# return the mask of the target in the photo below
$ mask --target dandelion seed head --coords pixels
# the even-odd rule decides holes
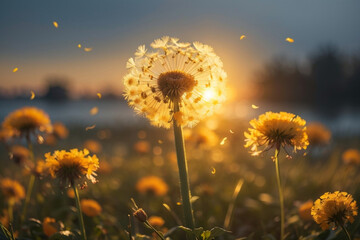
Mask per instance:
[[[179,109],[181,113],[180,125],[190,127],[195,125],[202,119],[212,114],[215,108],[221,104],[225,99],[224,92],[227,75],[222,68],[222,62],[210,46],[197,42],[191,43],[182,43],[176,38],[171,38],[166,36],[156,40],[150,44],[154,51],[149,50],[143,45],[138,47],[134,58],[130,58],[127,62],[128,74],[124,76],[125,91],[124,95],[130,106],[134,108],[136,112],[148,118],[152,125],[169,128],[174,117],[174,103],[179,104]]]

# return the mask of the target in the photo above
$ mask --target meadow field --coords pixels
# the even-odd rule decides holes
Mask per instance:
[[[1,223],[19,239],[77,239],[81,235],[73,192],[71,187],[53,180],[41,165],[45,153],[61,149],[86,148],[100,160],[96,185],[90,183],[80,191],[80,199],[90,199],[96,201],[88,210],[83,210],[86,233],[89,239],[129,239],[132,235],[136,239],[154,239],[159,238],[152,231],[134,218],[131,199],[135,201],[137,205],[145,210],[155,228],[172,239],[184,239],[185,233],[175,227],[184,225],[179,184],[179,180],[173,134],[170,130],[153,127],[146,123],[131,126],[109,128],[103,125],[92,129],[86,129],[87,125],[60,127],[55,124],[54,133],[44,137],[44,141],[41,145],[32,138],[34,161],[28,153],[25,139],[20,138],[8,140],[1,147],[1,179],[8,178],[20,182],[24,192],[13,206],[13,216],[10,221],[8,206],[9,202],[2,192],[1,205]],[[217,239],[278,239],[280,230],[279,205],[274,164],[272,158],[273,152],[269,151],[255,157],[250,155],[248,149],[244,148],[244,132],[249,126],[248,121],[222,119],[219,115],[209,118],[195,127],[184,129],[193,207],[196,226],[208,230],[218,226],[229,231]],[[347,136],[329,136],[320,129],[310,133],[315,142],[306,149],[292,154],[290,159],[285,152],[280,152],[281,175],[283,184],[285,204],[285,225],[286,239],[345,239],[339,229],[322,231],[312,218],[310,212],[313,202],[325,192],[344,191],[353,195],[354,199],[359,200],[360,195],[359,180],[359,138],[353,135]],[[36,177],[34,187],[30,200],[26,219],[21,220],[29,179],[33,173]],[[360,222],[358,218],[348,227],[355,238]],[[13,239],[3,232],[0,239]],[[347,158],[344,154],[348,149],[354,149]],[[260,113],[261,108],[252,110],[249,105],[249,110]],[[33,161],[38,163],[37,167],[33,167]],[[20,144],[24,149],[16,149]]]

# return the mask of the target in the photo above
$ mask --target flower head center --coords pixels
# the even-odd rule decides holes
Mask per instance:
[[[157,81],[158,87],[159,89],[162,93],[164,97],[168,97],[172,101],[180,99],[184,93],[189,92],[191,92],[196,85],[196,82],[193,76],[187,73],[180,71],[175,70],[177,71],[171,71],[163,73],[160,74]]]

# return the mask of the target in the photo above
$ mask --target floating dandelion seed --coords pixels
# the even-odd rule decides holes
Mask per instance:
[[[93,50],[93,48],[86,48],[85,46],[84,50],[85,52],[89,52]]]
[[[82,48],[82,45],[80,44],[77,45],[78,48]]]
[[[53,26],[56,28],[58,28],[58,23],[55,21],[53,21]]]
[[[230,128],[229,132],[232,134],[234,134],[234,130],[233,132]]]
[[[240,40],[242,40],[246,38],[246,36],[245,35],[241,35],[240,38]]]
[[[96,124],[89,126],[85,128],[86,131],[94,129],[96,126]]]
[[[214,175],[216,172],[216,170],[213,166],[211,173]]]
[[[192,44],[178,42],[178,39],[165,36],[165,37],[155,40],[150,46],[156,50],[150,53],[143,45],[138,48],[135,54],[135,58],[130,58],[125,66],[129,69],[129,73],[124,77],[125,89],[125,97],[128,101],[129,105],[134,108],[137,113],[144,115],[150,120],[152,124],[161,127],[169,128],[174,117],[179,125],[191,127],[195,125],[203,118],[212,114],[213,110],[221,103],[225,100],[224,94],[226,75],[222,68],[222,62],[210,46],[197,42]],[[178,111],[174,114],[174,105],[179,105]]]
[[[97,93],[98,98],[101,99],[102,98],[102,94],[101,93]]]
[[[224,137],[220,143],[220,145],[224,145],[227,139],[227,137]]]
[[[31,99],[32,101],[35,97],[35,95],[34,91],[31,91],[30,101]]]
[[[98,114],[98,107],[94,107],[90,110],[90,114],[92,115],[94,115]]]
[[[288,37],[288,38],[285,39],[287,42],[292,43],[294,42],[294,39]]]
[[[18,71],[18,67],[16,67],[12,70],[14,74],[16,72]]]
[[[259,106],[252,104],[252,108],[254,109],[258,109],[259,107]]]

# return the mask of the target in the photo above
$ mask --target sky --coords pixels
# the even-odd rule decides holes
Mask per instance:
[[[228,73],[229,83],[239,88],[238,94],[246,94],[246,86],[250,84],[255,70],[260,68],[264,62],[278,55],[301,60],[318,47],[324,44],[334,44],[342,51],[348,53],[360,53],[360,0],[304,0],[300,1],[286,0],[186,0],[182,1],[166,0],[66,0],[59,1],[49,0],[0,0],[0,89],[22,88],[41,89],[46,78],[50,76],[62,76],[68,78],[74,91],[96,91],[100,89],[110,89],[121,91],[123,86],[122,78],[126,71],[125,65],[128,58],[132,57],[137,47],[143,44],[147,46],[155,39],[165,35],[177,37],[186,42],[198,41],[211,45],[224,62],[224,69]],[[77,47],[78,43],[93,50],[88,53]],[[294,43],[285,42],[286,37],[294,38]],[[58,29],[53,26],[53,21],[58,22]],[[246,39],[240,40],[240,35],[246,35]],[[20,70],[13,73],[15,66]]]

